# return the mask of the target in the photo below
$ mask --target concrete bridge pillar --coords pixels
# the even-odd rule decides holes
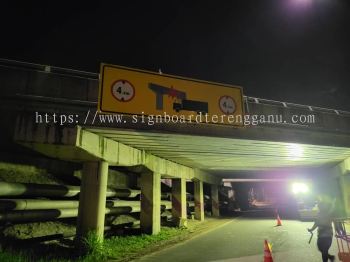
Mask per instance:
[[[350,216],[350,158],[348,158],[343,161],[331,169],[331,173],[332,173],[334,178],[338,178],[339,186],[340,188],[343,206],[344,215],[348,217]]]
[[[194,180],[194,192],[195,210],[195,219],[202,221],[204,220],[204,201],[203,186],[203,182],[199,180]]]
[[[158,234],[160,231],[160,213],[161,205],[160,207],[161,199],[161,174],[154,172],[150,172],[146,173],[141,173],[141,206],[140,223],[142,232],[149,234]]]
[[[186,219],[187,217],[187,210],[186,203],[187,205],[186,198],[186,179],[184,178],[181,178],[177,179],[172,179],[172,214],[173,218],[180,220],[182,219]]]
[[[349,217],[350,215],[350,174],[344,174],[346,175],[342,175],[339,179],[340,189],[341,189],[344,207],[344,211],[347,217]]]
[[[98,162],[87,162],[83,163],[81,186],[79,205],[77,228],[78,240],[87,235],[89,231],[96,233],[100,240],[103,241],[104,230],[105,214],[106,196],[108,173],[108,163],[104,161]]]
[[[219,205],[219,198],[218,189],[218,185],[211,185],[211,191],[212,209],[212,214],[214,217],[218,217],[220,216]]]

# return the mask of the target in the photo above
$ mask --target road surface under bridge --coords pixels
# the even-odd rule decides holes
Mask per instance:
[[[263,261],[264,255],[264,240],[267,239],[272,246],[272,252],[274,261],[292,262],[299,261],[317,262],[322,260],[321,255],[316,246],[316,237],[313,238],[309,245],[310,235],[306,229],[312,226],[312,222],[303,222],[292,220],[282,220],[283,225],[279,227],[275,227],[276,221],[269,219],[246,218],[242,217],[234,219],[230,222],[192,239],[155,253],[143,257],[134,261],[143,262],[151,262],[162,261],[175,262],[179,261],[188,262],[194,261],[211,262],[258,262]],[[337,249],[336,240],[334,238],[329,253],[337,255]]]

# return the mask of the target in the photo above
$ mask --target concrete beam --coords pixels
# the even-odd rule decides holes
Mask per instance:
[[[194,192],[195,210],[195,219],[202,221],[204,221],[204,199],[203,186],[203,182],[199,180],[194,180]]]
[[[65,127],[41,124],[37,125],[30,121],[25,121],[19,120],[17,124],[15,134],[15,141],[34,150],[51,157],[69,161],[85,162],[86,161],[105,161],[114,166],[143,166],[150,171],[162,174],[164,176],[175,178],[198,179],[210,184],[221,184],[221,179],[203,171],[185,166],[153,155],[111,139],[102,136],[85,130],[79,126],[71,127]]]
[[[111,165],[130,166],[140,165],[144,163],[144,152],[90,132],[83,129],[79,126],[71,127],[64,127],[56,125],[35,124],[32,122],[19,119],[17,122],[14,139],[17,142],[43,154],[52,157],[64,160],[81,162],[90,161],[98,161],[102,160],[107,162]]]
[[[83,166],[80,197],[79,202],[79,206],[77,228],[77,232],[78,240],[86,236],[90,231],[95,233],[102,242],[103,239],[104,229],[106,197],[108,173],[108,163],[103,161],[99,162],[85,162]]]
[[[216,185],[211,185],[211,192],[212,210],[212,214],[214,217],[218,217],[220,216],[219,205],[219,197],[218,186]]]
[[[142,232],[153,235],[160,233],[160,212],[161,206],[160,208],[161,198],[161,183],[160,181],[161,177],[159,173],[145,173],[147,172],[141,174],[141,204],[140,223]]]
[[[173,179],[172,182],[172,214],[174,218],[179,219],[186,219],[187,217],[187,212],[186,191],[186,179],[182,178],[178,179]]]
[[[331,169],[331,173],[335,176],[340,176],[348,174],[350,174],[350,158],[348,158],[346,159],[337,165],[335,166]]]
[[[223,184],[224,183],[226,182],[230,183],[232,182],[236,183],[241,182],[241,183],[252,182],[282,182],[296,180],[292,178],[233,178],[231,179],[222,179]]]
[[[150,154],[145,154],[145,161],[144,166],[153,171],[158,172],[165,176],[173,178],[184,178],[189,180],[194,179],[198,179],[210,184],[221,184],[221,178],[216,177],[203,171],[198,169],[192,168],[182,165],[176,163]]]

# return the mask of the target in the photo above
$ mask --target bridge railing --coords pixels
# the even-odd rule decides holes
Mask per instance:
[[[0,81],[2,84],[2,91],[1,96],[12,96],[14,101],[22,101],[26,100],[32,107],[38,103],[42,104],[46,103],[48,108],[59,104],[60,108],[72,106],[74,103],[79,110],[83,110],[82,105],[95,107],[98,95],[98,90],[99,74],[95,73],[37,64],[4,59],[0,59]],[[339,110],[279,101],[253,97],[248,96],[244,96],[245,110],[247,114],[268,115],[282,115],[286,120],[294,115],[314,115],[317,120],[316,123],[297,124],[289,122],[283,123],[269,123],[266,125],[279,126],[283,126],[301,128],[309,128],[327,131],[333,131],[350,132],[350,112]]]
[[[0,58],[0,66],[7,67],[12,67],[41,72],[50,73],[68,76],[86,78],[94,79],[98,79],[100,74],[96,73],[88,72],[79,70],[71,69],[47,65],[25,62],[7,59]]]
[[[266,99],[247,96],[244,96],[245,102],[247,104],[256,104],[269,105],[273,105],[286,108],[290,108],[301,109],[306,110],[311,112],[316,112],[329,113],[339,115],[345,115],[350,116],[350,112],[341,110],[326,108],[314,106],[300,104],[287,102],[278,101]],[[247,112],[249,112],[249,107],[250,106],[246,107]]]
[[[350,132],[350,112],[311,106],[289,103],[257,98],[245,97],[246,114],[252,115],[265,116],[266,119],[270,116],[279,116],[278,121],[280,122],[267,122],[262,125],[266,126],[270,126],[291,127],[334,132],[334,131],[348,133]]]

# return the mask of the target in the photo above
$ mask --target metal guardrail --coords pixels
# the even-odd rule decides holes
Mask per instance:
[[[77,70],[58,67],[54,66],[31,63],[13,60],[0,58],[0,66],[7,67],[11,67],[18,68],[35,71],[50,73],[75,77],[84,78],[94,79],[98,80],[99,78],[99,74],[95,73]]]
[[[259,98],[253,97],[244,96],[245,102],[247,103],[251,103],[267,105],[273,105],[291,109],[302,109],[307,110],[311,112],[330,113],[331,114],[341,115],[350,116],[350,112],[341,110],[332,109],[320,107],[305,105],[293,103],[277,101]]]
[[[32,63],[0,58],[0,66],[5,67],[19,68],[23,69],[56,74],[67,76],[97,80],[99,79],[99,73],[95,73],[77,70],[58,67],[47,65]],[[247,96],[243,96],[246,105],[247,111],[249,111],[248,103],[253,103],[257,104],[270,105],[278,106],[290,109],[302,109],[307,110],[311,112],[316,112],[333,114],[346,116],[350,116],[350,112],[346,111],[306,105],[299,104],[272,100],[266,99]]]

